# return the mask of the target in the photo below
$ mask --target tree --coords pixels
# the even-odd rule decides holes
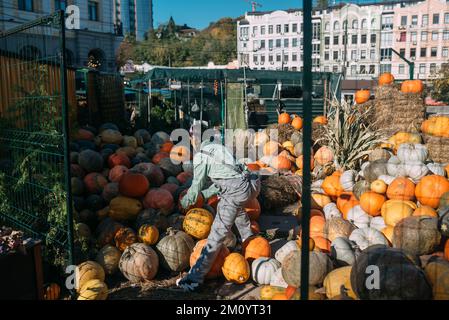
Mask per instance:
[[[321,10],[327,9],[329,5],[328,2],[328,0],[317,0],[317,2],[316,9]]]
[[[132,59],[134,54],[136,43],[135,39],[127,36],[123,40],[120,44],[119,48],[117,49],[116,56],[116,63],[119,68],[125,65],[127,61]]]
[[[449,103],[449,63],[443,63],[440,70],[435,76],[435,77],[432,82],[433,86],[432,91],[432,98],[442,102]]]

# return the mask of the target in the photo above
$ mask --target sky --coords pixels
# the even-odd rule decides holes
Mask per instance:
[[[166,23],[171,15],[178,25],[186,24],[192,27],[202,29],[208,26],[210,22],[214,22],[224,17],[230,17],[235,18],[245,14],[245,11],[251,11],[251,7],[250,3],[244,0],[153,0],[154,14],[154,27],[156,27],[161,23]],[[257,11],[266,11],[280,9],[298,8],[302,6],[302,0],[258,0],[263,6]]]

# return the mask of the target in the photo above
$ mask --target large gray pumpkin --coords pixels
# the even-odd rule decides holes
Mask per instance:
[[[332,241],[331,246],[331,250],[330,254],[337,263],[337,264],[342,266],[351,265],[354,263],[358,254],[358,251],[355,244],[346,237],[338,237]]]
[[[164,158],[159,162],[159,166],[162,170],[166,178],[170,177],[171,176],[176,176],[180,173],[182,172],[182,165],[180,164],[174,164],[171,159],[172,158]]]
[[[353,224],[346,220],[340,217],[332,217],[331,219],[327,219],[324,228],[324,232],[326,236],[327,239],[332,242],[332,241],[338,237],[349,237],[352,232],[356,228]]]
[[[120,259],[119,265],[119,269],[128,280],[135,283],[152,280],[156,275],[158,270],[159,264],[159,259],[157,253],[149,246],[142,243],[134,243],[126,248],[122,255]]]
[[[96,257],[96,261],[102,266],[108,276],[113,274],[118,270],[119,266],[119,262],[121,258],[122,254],[120,250],[115,246],[110,245],[108,244],[103,247],[98,253]]]
[[[96,172],[101,172],[103,169],[104,162],[103,158],[98,152],[89,149],[82,151],[79,155],[79,164],[87,173]]]
[[[169,228],[165,237],[161,239],[157,245],[157,249],[160,257],[161,265],[166,269],[175,272],[180,272],[184,270],[189,267],[189,259],[195,245],[194,240],[190,236],[185,233],[181,231],[177,231],[171,228]]]
[[[395,225],[393,233],[393,246],[403,250],[410,254],[421,256],[422,255],[433,253],[439,244],[441,239],[441,235],[438,229],[438,219],[426,216],[411,216],[402,220]]]
[[[351,285],[354,291],[361,300],[423,300],[432,298],[432,289],[422,269],[412,262],[405,252],[395,248],[391,248],[381,245],[374,245],[362,252],[353,265],[351,272]]]
[[[381,159],[371,162],[364,168],[363,173],[364,178],[370,183],[378,179],[379,176],[388,174],[386,165],[387,161],[383,159]]]
[[[332,262],[329,257],[326,253],[315,251],[309,252],[309,285],[317,285],[322,284],[325,277],[332,269]],[[284,279],[288,285],[296,287],[300,287],[301,281],[301,251],[297,250],[291,252],[283,259],[282,266],[282,275]]]
[[[366,192],[370,190],[370,184],[369,182],[365,180],[361,180],[361,181],[356,182],[353,188],[353,192],[358,201],[359,200],[360,200],[361,195]]]
[[[253,280],[257,283],[263,285],[269,285],[276,271],[281,267],[281,263],[276,260],[276,259],[264,257],[260,257],[252,262],[251,267],[251,272]]]
[[[139,163],[134,166],[130,171],[130,172],[143,174],[149,181],[152,188],[153,187],[158,187],[162,185],[164,183],[165,179],[164,175],[161,169],[156,165],[152,163]]]

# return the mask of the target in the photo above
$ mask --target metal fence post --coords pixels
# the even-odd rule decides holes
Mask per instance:
[[[303,172],[302,203],[302,219],[301,223],[302,233],[301,238],[302,242],[301,257],[301,300],[308,300],[309,270],[309,240],[311,196],[311,172],[310,168],[311,156],[312,115],[312,99],[311,95],[312,91],[312,83],[313,79],[312,74],[312,0],[303,0],[304,30],[304,46],[303,89],[303,117],[304,121],[303,132],[303,161],[304,168]]]
[[[61,59],[60,63],[61,77],[61,85],[62,115],[64,158],[64,180],[66,193],[67,219],[67,233],[68,255],[69,266],[74,264],[74,247],[73,224],[72,199],[70,171],[70,146],[69,123],[69,113],[67,93],[66,52],[65,23],[65,13],[62,9],[59,13],[60,25],[60,39]]]

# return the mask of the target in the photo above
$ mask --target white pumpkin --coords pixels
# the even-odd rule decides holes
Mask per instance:
[[[333,217],[342,217],[342,214],[337,207],[337,205],[333,202],[332,202],[324,206],[322,210],[323,210],[326,220],[328,220],[332,218]]]
[[[408,162],[403,165],[407,176],[412,179],[414,183],[418,183],[421,179],[429,173],[429,169],[424,163],[420,162]]]
[[[355,262],[356,258],[356,254],[355,250],[354,245],[348,238],[342,237],[336,237],[331,244],[331,256],[341,265],[351,265]]]
[[[421,144],[413,144],[405,143],[400,145],[397,152],[397,156],[402,163],[415,162],[423,162],[427,159],[428,155],[428,151],[426,146]]]
[[[314,181],[311,185],[311,190],[315,192],[321,193],[325,193],[324,192],[321,188],[322,185],[324,180],[321,179],[321,180]]]
[[[292,240],[290,241],[289,241],[279,249],[275,252],[275,258],[278,262],[282,263],[284,258],[292,251],[296,250],[300,250],[300,248],[298,246],[296,241]]]
[[[356,243],[360,250],[364,250],[370,246],[379,244],[382,245],[388,245],[388,242],[384,235],[379,231],[373,228],[364,228],[356,229],[350,234],[349,240],[353,241]]]
[[[264,257],[260,257],[252,262],[251,269],[252,273],[252,277],[255,282],[262,285],[266,285],[270,284],[272,278],[276,271],[281,268],[281,264],[276,259]]]
[[[285,281],[282,275],[282,268],[278,268],[272,276],[271,278],[270,285],[271,286],[286,288],[288,287],[288,285]]]
[[[436,174],[434,175],[446,176],[446,172],[443,165],[436,163],[431,163],[427,164],[427,167],[431,173]]]
[[[389,185],[393,182],[395,178],[394,176],[386,175],[382,175],[378,177],[378,179],[383,181],[384,182],[388,185]]]
[[[389,175],[395,177],[406,176],[406,173],[404,168],[401,162],[398,157],[394,156],[392,156],[388,161],[386,167],[387,167],[387,171]]]
[[[340,178],[340,183],[344,190],[348,192],[353,191],[353,188],[355,184],[358,173],[357,171],[353,170],[346,170],[348,171],[344,171]]]
[[[379,231],[383,230],[386,226],[386,224],[383,217],[382,216],[379,216],[371,218],[370,224],[370,228],[373,228]]]
[[[350,209],[347,216],[347,220],[349,221],[359,228],[365,228],[369,227],[371,218],[371,216],[366,213],[361,207],[362,206],[358,205]]]
[[[369,162],[364,162],[361,166],[361,171],[364,171],[366,167],[371,163]]]

